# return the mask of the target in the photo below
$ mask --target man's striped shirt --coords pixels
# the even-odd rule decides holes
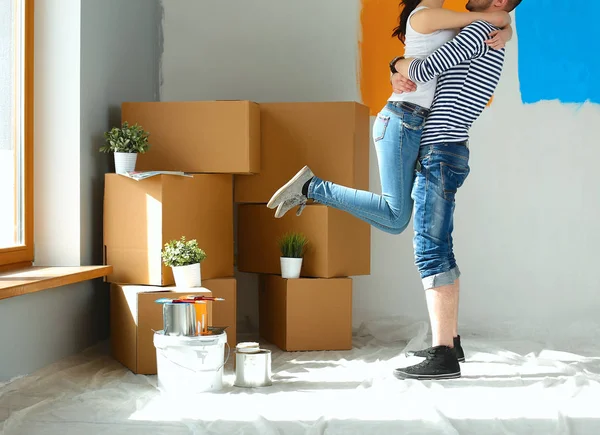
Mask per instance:
[[[498,29],[484,21],[477,21],[462,29],[457,36],[424,59],[414,59],[409,66],[409,78],[416,83],[425,83],[438,76],[437,87],[430,113],[425,124],[421,140],[422,145],[446,142],[460,142],[468,140],[470,127],[483,111],[495,90],[502,72],[505,50],[496,50],[489,48],[485,42],[489,37],[489,33]]]

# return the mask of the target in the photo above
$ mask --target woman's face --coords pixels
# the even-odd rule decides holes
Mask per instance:
[[[466,6],[466,10],[473,12],[479,12],[487,10],[492,4],[494,0],[469,0]]]

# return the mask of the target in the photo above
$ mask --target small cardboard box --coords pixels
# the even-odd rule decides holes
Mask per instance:
[[[353,102],[323,102],[319,103],[260,103],[261,136],[260,173],[252,176],[235,176],[235,201],[239,203],[267,203],[273,194],[305,165],[309,165],[313,172],[321,178],[346,186],[365,190],[369,189],[369,173],[370,119],[369,108],[361,104]]]
[[[175,175],[158,175],[138,181],[122,175],[106,174],[104,204],[104,262],[113,266],[113,273],[107,277],[107,281],[125,284],[139,284],[164,286],[174,284],[173,271],[162,263],[161,252],[166,242],[185,236],[187,240],[195,239],[208,256],[201,264],[202,278],[207,279],[234,275],[233,230],[232,175],[209,174],[187,177]]]
[[[309,241],[302,265],[301,276],[323,278],[344,277],[370,274],[370,240],[371,230],[370,225],[345,212],[322,205],[308,205],[300,216],[296,216],[295,211],[290,211],[281,219],[274,218],[274,210],[268,209],[265,205],[245,204],[238,207],[238,221],[237,260],[238,270],[242,272],[269,274],[281,274],[280,260],[281,256],[277,242],[280,237],[291,231],[303,233]]]
[[[175,288],[111,284],[110,307],[111,351],[113,358],[129,368],[133,373],[151,375],[157,373],[156,358],[156,350],[153,343],[154,331],[163,330],[163,306],[154,301],[161,298],[175,298],[187,295],[202,295],[211,296],[211,292],[205,288],[194,291],[180,292]],[[209,326],[213,324],[213,311],[215,303],[207,303],[208,321]]]
[[[154,170],[166,170],[205,173],[229,173],[245,174],[258,173],[260,169],[260,110],[257,104],[249,101],[189,101],[187,102],[127,102],[122,104],[122,120],[133,124],[137,123],[150,133],[149,140],[151,146],[147,153],[139,154],[136,168],[143,171]]]
[[[324,279],[286,279],[272,275],[263,275],[260,280],[259,293],[259,322],[260,336],[284,350],[289,351],[344,350],[352,349],[352,280],[348,278]]]
[[[202,281],[203,286],[211,291],[213,296],[225,299],[224,301],[214,302],[212,305],[212,325],[219,327],[227,326],[226,333],[227,333],[228,343],[232,350],[236,348],[237,342],[237,282],[235,278],[220,278]]]

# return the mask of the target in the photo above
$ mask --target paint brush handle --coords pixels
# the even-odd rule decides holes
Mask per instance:
[[[203,296],[187,296],[183,298],[180,299],[182,300],[201,301],[222,301],[226,300],[222,298]]]

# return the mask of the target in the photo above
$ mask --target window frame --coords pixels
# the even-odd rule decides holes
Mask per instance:
[[[23,147],[23,165],[24,171],[23,178],[24,186],[23,193],[24,245],[5,248],[0,248],[0,269],[10,265],[17,266],[24,266],[31,265],[34,259],[34,191],[33,187],[34,181],[34,102],[34,20],[35,0],[16,0],[20,6],[24,1],[23,44],[23,65],[24,71],[19,71],[19,80],[23,77],[23,88],[24,92],[23,101],[23,136],[24,140]],[[15,214],[19,211],[15,203]],[[14,198],[16,203],[19,198]],[[14,158],[17,159],[17,153]]]

